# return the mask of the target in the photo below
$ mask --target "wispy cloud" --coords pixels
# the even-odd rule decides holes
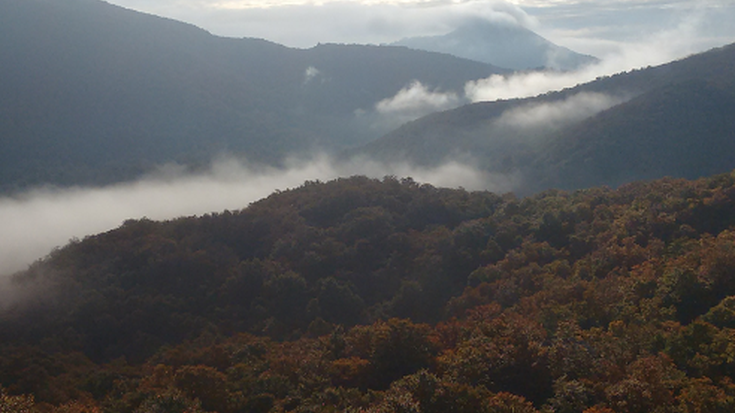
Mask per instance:
[[[495,121],[496,125],[506,128],[528,129],[553,128],[580,121],[607,109],[624,101],[625,97],[614,97],[599,93],[590,93],[582,92],[559,101],[537,103],[533,103],[512,108],[505,112]]]
[[[464,102],[455,92],[442,92],[438,90],[431,90],[419,81],[415,81],[403,88],[392,97],[379,101],[375,106],[376,112],[383,116],[381,121],[386,122],[394,126],[398,126],[402,124],[434,112],[455,108]]]
[[[603,76],[643,67],[661,64],[692,54],[696,49],[694,41],[701,22],[696,15],[680,23],[675,29],[663,31],[640,42],[620,45],[620,50],[608,56],[604,56],[600,62],[572,72],[558,72],[550,71],[530,72],[511,75],[494,75],[488,78],[470,82],[465,87],[465,93],[468,99],[474,102],[529,97],[582,84]]]
[[[304,79],[303,84],[305,85],[309,83],[322,73],[314,66],[310,66],[305,70],[304,75]]]

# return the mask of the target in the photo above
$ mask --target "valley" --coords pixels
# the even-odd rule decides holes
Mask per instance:
[[[622,45],[599,20],[629,9],[657,11],[686,10],[688,2],[628,5],[613,1],[589,15],[589,28],[574,30],[572,20],[592,4],[475,2],[410,4],[175,2],[205,16],[269,16],[296,13],[294,32],[314,24],[300,13],[362,12],[352,20],[335,22],[356,33],[368,29],[393,40],[370,44],[326,42],[298,49],[257,37],[223,37],[191,24],[97,0],[5,0],[0,3],[0,307],[0,412],[5,413],[339,413],[721,413],[735,410],[735,50],[732,41],[667,58],[690,43],[711,42],[729,8],[721,3],[709,29],[695,39],[686,23],[662,37],[651,33],[613,58],[579,53],[550,40],[585,34],[590,44]]]

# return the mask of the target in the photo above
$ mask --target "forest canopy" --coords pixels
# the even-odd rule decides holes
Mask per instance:
[[[0,318],[0,402],[1,411],[108,412],[451,412],[730,412],[735,404],[735,172],[694,181],[671,179],[570,192],[552,190],[526,198],[421,185],[410,179],[351,177],[328,182],[308,182],[296,189],[276,193],[244,209],[168,221],[128,220],[118,229],[69,243],[12,278],[15,297],[26,297],[6,307]]]

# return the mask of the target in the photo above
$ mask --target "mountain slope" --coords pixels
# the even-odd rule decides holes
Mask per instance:
[[[527,198],[436,188],[409,180],[352,178],[323,183],[309,182],[296,189],[278,193],[239,211],[161,222],[131,220],[115,230],[70,243],[14,277],[14,289],[7,295],[19,301],[0,311],[0,407],[23,412],[258,412],[281,411],[310,412],[362,410],[368,412],[611,412],[729,412],[735,407],[732,350],[735,322],[735,172],[693,181],[670,179],[573,192],[551,191]]]
[[[515,70],[521,70],[545,68],[557,70],[572,70],[597,61],[594,57],[576,53],[566,48],[554,44],[522,26],[499,22],[492,22],[481,19],[477,19],[468,22],[446,35],[406,38],[392,44],[416,49],[444,53]]]
[[[193,26],[128,10],[95,0],[11,0],[0,2],[0,58],[3,75],[0,79],[0,177],[0,189],[42,182],[75,183],[117,181],[164,161],[203,161],[220,152],[233,152],[266,162],[276,162],[286,155],[323,147],[341,147],[374,138],[381,131],[368,128],[353,114],[357,109],[369,110],[416,79],[437,88],[461,88],[466,81],[501,71],[488,65],[447,56],[392,47],[325,45],[306,50],[288,48],[262,40],[219,38]]]
[[[733,147],[733,121],[731,116],[735,91],[735,44],[664,65],[620,74],[561,91],[527,99],[478,103],[431,115],[405,125],[356,151],[364,156],[393,161],[402,159],[425,165],[437,164],[448,159],[471,158],[484,169],[500,173],[512,172],[522,174],[526,181],[516,189],[522,192],[532,192],[551,187],[576,188],[606,184],[616,185],[633,180],[658,178],[667,175],[691,178],[727,171],[735,166],[735,159],[726,155]]]
[[[693,178],[728,170],[735,166],[735,116],[735,88],[726,88],[701,80],[691,80],[655,89],[635,99],[611,109],[564,132],[537,162],[537,167],[546,176],[539,180],[540,188],[552,186],[571,188],[587,187],[601,184],[615,186],[635,180],[660,178],[666,175]]]

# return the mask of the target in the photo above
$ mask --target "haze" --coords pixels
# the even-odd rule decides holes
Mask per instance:
[[[468,18],[484,17],[489,20],[512,21],[532,29],[550,40],[579,52],[601,57],[620,52],[627,45],[677,26],[684,20],[695,17],[701,21],[700,30],[689,39],[679,39],[694,44],[697,52],[735,40],[735,3],[728,0],[561,0],[556,1],[516,0],[509,2],[494,0],[374,0],[354,1],[320,0],[110,0],[114,4],[192,23],[218,35],[234,37],[258,37],[295,47],[311,47],[319,43],[389,43],[410,36],[446,34]]]
[[[310,47],[318,42],[365,43],[383,43],[410,36],[446,33],[467,18],[480,15],[487,19],[513,22],[530,28],[557,43],[602,58],[600,63],[577,72],[565,73],[535,72],[512,76],[497,76],[468,83],[462,96],[434,89],[432,85],[408,84],[392,98],[375,103],[375,110],[394,126],[432,111],[447,109],[471,101],[491,100],[530,96],[567,87],[620,71],[662,63],[735,40],[735,4],[729,1],[676,0],[664,1],[562,1],[548,2],[521,0],[511,3],[495,1],[370,1],[362,2],[330,1],[293,1],[137,0],[112,0],[114,4],[194,23],[218,35],[261,37],[291,46]],[[451,163],[432,170],[413,168],[407,165],[380,165],[365,161],[339,165],[326,158],[320,157],[313,161],[293,162],[283,169],[257,167],[234,160],[215,162],[211,170],[203,174],[191,175],[169,166],[140,181],[103,188],[37,189],[0,200],[0,227],[4,236],[0,244],[0,275],[17,271],[74,237],[82,237],[114,228],[129,218],[167,219],[229,209],[240,209],[276,190],[297,186],[308,180],[326,180],[346,175],[361,174],[380,178],[385,175],[410,176],[421,182],[472,189],[487,189],[500,192],[513,190],[518,178],[513,176],[488,176],[465,164]],[[547,106],[530,108],[528,112],[508,114],[504,121],[533,123],[546,118],[555,119],[569,107],[589,105],[594,110],[602,110],[611,104],[607,97],[584,96],[561,103],[557,108]],[[305,81],[318,74],[318,68],[306,73]]]

